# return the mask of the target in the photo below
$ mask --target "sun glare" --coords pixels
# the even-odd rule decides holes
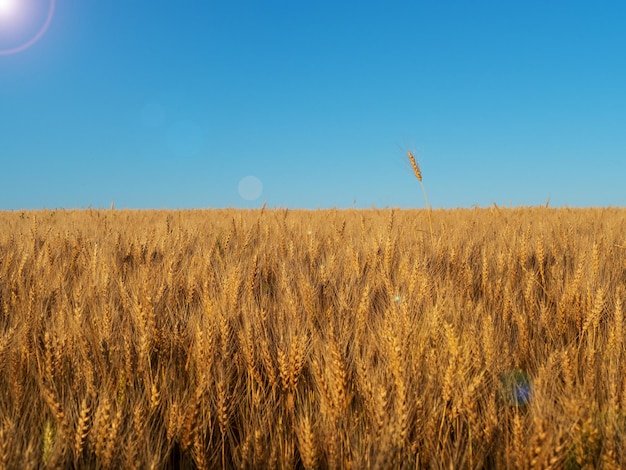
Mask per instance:
[[[54,16],[55,0],[37,0],[33,3],[26,0],[0,0],[0,56],[13,54],[21,52],[36,44],[46,32]]]
[[[0,17],[8,17],[12,16],[15,12],[17,8],[18,2],[17,0],[0,0]]]

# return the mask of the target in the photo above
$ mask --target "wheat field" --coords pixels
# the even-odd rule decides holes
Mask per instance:
[[[434,210],[233,210],[155,211],[100,210],[0,212],[0,468],[348,468],[626,468],[626,371],[623,310],[626,297],[626,209],[498,208]]]

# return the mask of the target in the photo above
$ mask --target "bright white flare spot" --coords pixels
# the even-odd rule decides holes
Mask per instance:
[[[11,16],[15,13],[17,9],[18,1],[16,0],[0,0],[0,17],[7,17]]]

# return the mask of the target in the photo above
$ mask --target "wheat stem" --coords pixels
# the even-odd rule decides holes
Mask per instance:
[[[407,153],[416,177],[420,183],[423,193],[427,209],[428,210],[429,226],[431,238],[433,242],[432,220],[431,215],[432,210],[428,200],[425,188],[423,181],[422,174],[420,169],[413,154],[409,150]]]

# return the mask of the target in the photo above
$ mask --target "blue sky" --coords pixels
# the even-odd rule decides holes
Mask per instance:
[[[429,200],[434,207],[544,204],[549,197],[552,206],[624,206],[626,197],[626,3],[602,1],[378,1],[341,2],[322,0],[209,1],[119,0],[98,1],[56,0],[53,17],[45,33],[32,46],[14,54],[0,54],[0,209],[103,207],[162,208],[236,207],[344,208],[351,207],[424,207],[423,196],[405,155],[412,149],[419,159]],[[17,27],[18,19],[0,11],[0,51],[18,47],[36,35],[46,19],[51,0],[20,0],[30,5],[30,23]]]

